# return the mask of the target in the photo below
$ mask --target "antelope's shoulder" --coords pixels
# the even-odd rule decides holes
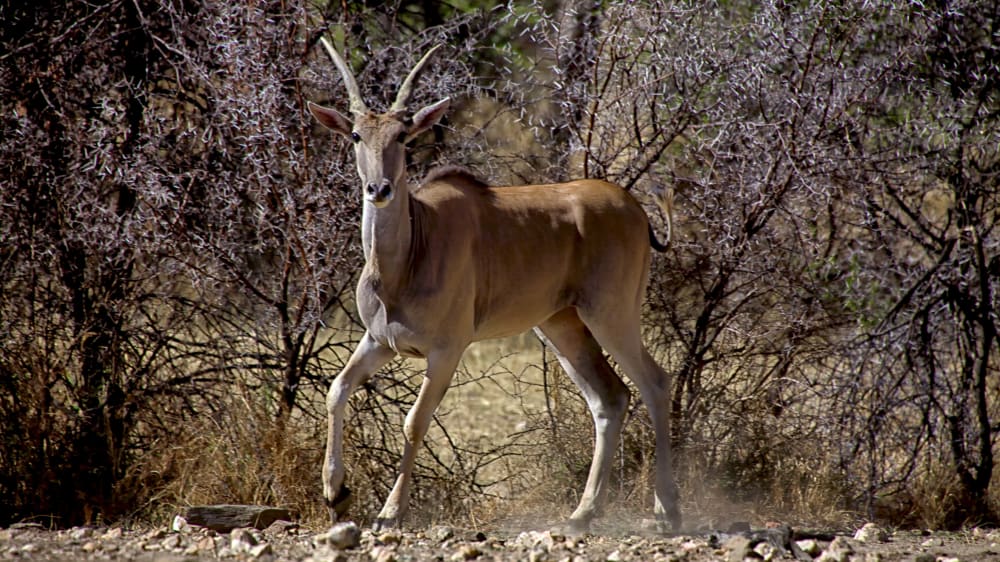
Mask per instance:
[[[430,170],[419,184],[421,189],[433,184],[447,184],[455,187],[475,189],[484,189],[489,187],[487,183],[480,179],[476,174],[466,167],[455,165],[445,165],[436,167]]]

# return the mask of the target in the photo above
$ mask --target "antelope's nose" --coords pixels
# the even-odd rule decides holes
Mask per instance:
[[[379,207],[386,205],[392,199],[393,195],[392,185],[389,179],[383,179],[381,183],[368,183],[365,189],[365,194],[367,199]]]

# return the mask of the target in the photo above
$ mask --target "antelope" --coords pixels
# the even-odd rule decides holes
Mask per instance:
[[[343,432],[347,401],[354,390],[397,355],[426,359],[426,376],[404,423],[404,444],[397,479],[373,525],[376,530],[400,525],[407,511],[412,468],[432,416],[447,390],[463,352],[472,342],[516,334],[533,328],[586,398],[595,426],[593,458],[583,494],[568,523],[571,530],[586,531],[601,509],[607,495],[608,479],[630,397],[628,388],[604,358],[605,349],[636,386],[654,425],[656,465],[654,510],[658,527],[681,527],[677,488],[673,479],[668,416],[671,378],[646,351],[640,333],[640,309],[648,281],[652,247],[664,252],[641,205],[622,187],[603,181],[586,179],[557,184],[492,187],[453,167],[430,172],[418,190],[407,181],[405,154],[407,142],[437,123],[451,104],[448,96],[411,114],[406,106],[415,80],[439,45],[426,52],[406,78],[388,112],[377,114],[366,107],[349,66],[325,38],[320,41],[340,73],[348,93],[351,119],[336,110],[308,102],[308,110],[324,126],[352,140],[362,188],[361,234],[365,261],[356,290],[358,313],[367,329],[345,366],[332,382],[327,396],[328,430],[322,478],[324,498],[333,522],[344,516],[351,499],[343,458]],[[671,195],[654,193],[670,232]]]

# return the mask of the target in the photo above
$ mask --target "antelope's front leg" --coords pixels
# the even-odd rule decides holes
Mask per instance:
[[[404,426],[404,434],[405,442],[398,476],[394,486],[388,497],[373,526],[377,530],[400,525],[408,507],[410,481],[416,455],[422,443],[434,413],[446,392],[453,377],[455,368],[461,355],[461,350],[429,354],[427,372],[416,400],[407,415]]]
[[[366,332],[344,368],[331,384],[327,395],[328,431],[324,464],[322,476],[323,482],[323,493],[332,521],[335,522],[345,514],[351,500],[350,491],[344,484],[346,470],[343,463],[343,428],[346,404],[353,391],[395,356],[395,352],[379,344]]]

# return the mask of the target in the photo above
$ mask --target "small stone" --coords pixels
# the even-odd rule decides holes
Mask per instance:
[[[259,542],[249,528],[237,528],[230,531],[230,548],[233,553],[248,553],[252,547],[257,545]]]
[[[94,533],[94,529],[87,527],[73,527],[69,532],[69,537],[76,540],[80,540],[91,537]]]
[[[36,552],[40,550],[40,548],[37,544],[33,543],[27,543],[21,546],[20,551],[24,553],[32,553]]]
[[[804,540],[796,541],[797,546],[801,549],[804,553],[814,557],[820,554],[821,548],[819,544],[816,540],[812,539],[806,539]]]
[[[848,562],[854,553],[854,548],[850,541],[844,537],[836,537],[830,544],[826,550],[824,550],[817,560],[820,562]]]
[[[921,546],[927,548],[944,546],[944,541],[939,538],[929,538],[921,543]]]
[[[914,558],[914,562],[937,562],[937,557],[933,554],[924,552],[922,553],[918,553]]]
[[[263,531],[267,534],[274,535],[293,535],[298,533],[300,527],[298,523],[284,520],[276,520]]]
[[[722,547],[729,552],[728,560],[731,562],[741,562],[751,553],[750,540],[742,535],[735,535],[726,540]]]
[[[761,542],[755,546],[753,550],[766,562],[769,562],[775,558],[780,556],[781,554],[775,546],[768,542]]]
[[[450,558],[451,561],[460,562],[466,560],[471,560],[479,557],[482,555],[482,551],[475,545],[466,545],[453,554]]]
[[[445,526],[436,526],[427,533],[428,538],[429,538],[440,543],[454,537],[454,531],[451,527]]]
[[[175,515],[172,521],[171,526],[171,530],[175,532],[181,533],[185,533],[191,531],[191,527],[185,518],[179,515]]]
[[[344,550],[354,548],[360,545],[361,539],[361,531],[355,522],[345,522],[337,523],[326,532],[321,534],[316,537],[317,542],[321,544],[326,544],[334,548]]]
[[[269,543],[261,543],[263,544],[258,544],[251,547],[248,552],[249,556],[253,559],[258,559],[267,556],[273,556],[273,549]]]
[[[376,542],[385,545],[393,545],[398,544],[402,541],[402,536],[400,532],[396,530],[390,530],[384,532],[380,534],[375,538]]]
[[[370,558],[375,562],[396,562],[397,558],[396,554],[392,548],[383,546],[375,546],[369,553]]]
[[[215,537],[205,536],[198,540],[194,545],[200,553],[208,552],[216,550],[217,544],[218,542]]]
[[[620,550],[616,549],[609,554],[606,558],[606,562],[622,562],[623,558]]]
[[[118,527],[113,527],[104,533],[101,538],[103,540],[118,540],[123,536],[123,532],[122,528]]]
[[[88,552],[88,553],[96,551],[98,548],[98,544],[93,541],[89,541],[84,543],[81,548],[84,552]]]
[[[167,536],[167,532],[163,529],[156,529],[144,534],[143,538],[147,540],[160,540]]]
[[[883,543],[889,541],[889,534],[884,528],[880,527],[874,523],[867,523],[855,532],[854,539],[855,540],[862,543]]]
[[[168,536],[161,541],[160,547],[165,550],[171,550],[181,548],[183,545],[182,537],[178,534],[174,534]]]
[[[556,539],[550,531],[527,531],[519,534],[513,543],[518,546],[529,548],[541,547],[546,553],[556,544]]]

